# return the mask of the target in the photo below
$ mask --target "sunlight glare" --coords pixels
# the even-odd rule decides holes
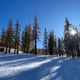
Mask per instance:
[[[70,34],[74,36],[76,34],[76,30],[72,29],[70,33]]]

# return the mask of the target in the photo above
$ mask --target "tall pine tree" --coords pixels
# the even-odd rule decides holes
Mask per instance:
[[[13,26],[12,19],[10,19],[9,22],[7,33],[8,46],[9,50],[8,52],[10,53],[11,51],[11,47],[13,47],[13,44],[14,40],[13,42],[14,38],[14,33]]]
[[[30,49],[32,38],[31,39],[32,35],[31,33],[32,33],[31,27],[30,23],[29,25],[26,25],[25,29],[22,34],[22,48],[23,52],[27,52],[26,53],[30,52]]]
[[[70,40],[71,42],[69,30],[71,25],[67,17],[65,20],[64,33],[64,46],[67,56],[71,56],[70,49]]]
[[[36,15],[34,19],[33,32],[33,36],[34,44],[35,48],[34,46],[35,55],[37,55],[37,41],[39,40],[40,30],[39,26],[38,25],[38,19]]]
[[[25,31],[22,32],[21,44],[21,49],[25,54],[26,50],[25,52],[26,47],[25,42]]]
[[[50,33],[48,41],[48,50],[50,55],[53,55],[54,51],[54,44],[55,46],[54,42],[55,42],[54,36],[54,32],[53,31],[51,32]]]
[[[63,39],[58,38],[58,52],[59,56],[63,56]]]
[[[26,53],[30,52],[30,48],[31,38],[32,34],[31,36],[31,26],[30,23],[27,27],[26,25],[25,32],[25,39],[26,49]]]
[[[46,28],[44,30],[44,38],[43,45],[46,55],[48,54],[48,34]]]
[[[15,27],[16,26],[14,34],[14,44],[15,42],[14,49],[14,54],[16,51],[17,55],[19,52],[20,40],[20,30],[19,25],[20,27],[19,21],[17,19],[16,23]]]
[[[6,30],[3,28],[2,30],[1,41],[2,46],[5,47],[6,45]]]

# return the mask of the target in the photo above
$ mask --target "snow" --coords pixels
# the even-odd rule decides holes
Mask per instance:
[[[71,59],[73,58],[68,58],[64,57],[62,58],[55,56],[38,55],[37,56],[33,55],[23,54],[9,54],[3,55],[5,54],[0,54],[0,80],[80,80],[80,60],[79,58]]]

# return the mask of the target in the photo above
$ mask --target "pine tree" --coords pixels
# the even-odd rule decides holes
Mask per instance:
[[[79,33],[78,29],[76,29],[77,33],[75,36],[76,39],[75,43],[77,44],[75,45],[76,47],[77,56],[80,57],[80,31]],[[77,27],[76,26],[76,28],[77,28]]]
[[[77,28],[75,26],[72,26],[72,24],[71,25],[67,18],[66,18],[66,23],[64,28],[64,47],[65,47],[65,51],[66,51],[68,57],[73,57],[74,58],[75,55],[76,55],[76,51],[78,50],[79,51],[79,46],[77,42],[79,42],[79,41],[77,41],[78,40],[78,35],[77,34],[74,35],[71,34],[71,32],[72,30],[75,30],[76,32],[77,33],[77,30],[76,30]],[[77,50],[76,49],[77,49]]]
[[[54,33],[53,32],[54,31],[50,32],[48,43],[48,50],[50,55],[53,55],[54,51]]]
[[[54,50],[53,48],[55,55],[57,55],[57,40],[55,34],[54,36]]]
[[[32,36],[31,33],[31,25],[27,25],[29,26],[26,26],[25,31],[25,40],[26,48],[26,52],[27,54],[30,50],[31,37]]]
[[[15,47],[14,54],[16,51],[18,55],[19,51],[20,41],[20,30],[19,25],[20,27],[19,21],[17,19],[16,23],[15,27],[16,26],[14,34],[14,42],[15,44],[14,49]]]
[[[6,35],[8,42],[9,54],[11,51],[11,47],[13,47],[13,45],[14,33],[13,26],[12,19],[10,19],[9,22],[7,33],[7,37]]]
[[[33,33],[33,38],[34,44],[35,48],[34,46],[35,50],[34,48],[35,52],[35,55],[37,55],[37,41],[39,40],[40,30],[40,29],[38,25],[38,20],[36,15],[34,19],[34,20]]]
[[[63,56],[63,39],[58,38],[58,52],[59,56]]]
[[[6,30],[5,42],[5,48],[6,46],[5,55],[8,51],[8,30]]]
[[[64,32],[64,46],[67,56],[71,56],[70,48],[70,44],[71,42],[69,30],[71,26],[70,22],[69,21],[67,17],[65,21]]]
[[[1,39],[1,43],[5,48],[6,44],[5,46],[6,42],[6,31],[3,27],[2,32]]]
[[[46,28],[44,30],[44,38],[43,45],[46,55],[48,54],[48,34]]]
[[[22,34],[22,38],[21,45],[21,49],[25,54],[26,50],[25,52],[26,47],[25,42],[25,32],[23,30]]]
[[[31,26],[31,25],[26,26],[28,25],[26,25],[25,29],[22,34],[22,48],[23,52],[27,52],[26,53],[30,52],[30,48],[32,39],[31,37],[32,37],[31,31],[32,33]]]
[[[70,45],[71,49],[71,55],[73,59],[77,54],[78,54],[79,56],[79,37],[77,27],[73,26],[72,27],[74,31],[75,29],[76,33],[77,34],[73,35],[70,36],[71,40],[70,39],[71,43]],[[76,55],[76,51],[77,53]]]

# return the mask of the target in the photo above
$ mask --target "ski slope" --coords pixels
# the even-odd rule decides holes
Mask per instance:
[[[0,80],[80,80],[80,59],[78,58],[74,59],[66,58],[67,57],[62,58],[54,56],[50,56],[40,55],[36,56],[34,55],[18,54],[19,55],[10,54],[12,55],[8,54],[6,55],[0,55]]]

